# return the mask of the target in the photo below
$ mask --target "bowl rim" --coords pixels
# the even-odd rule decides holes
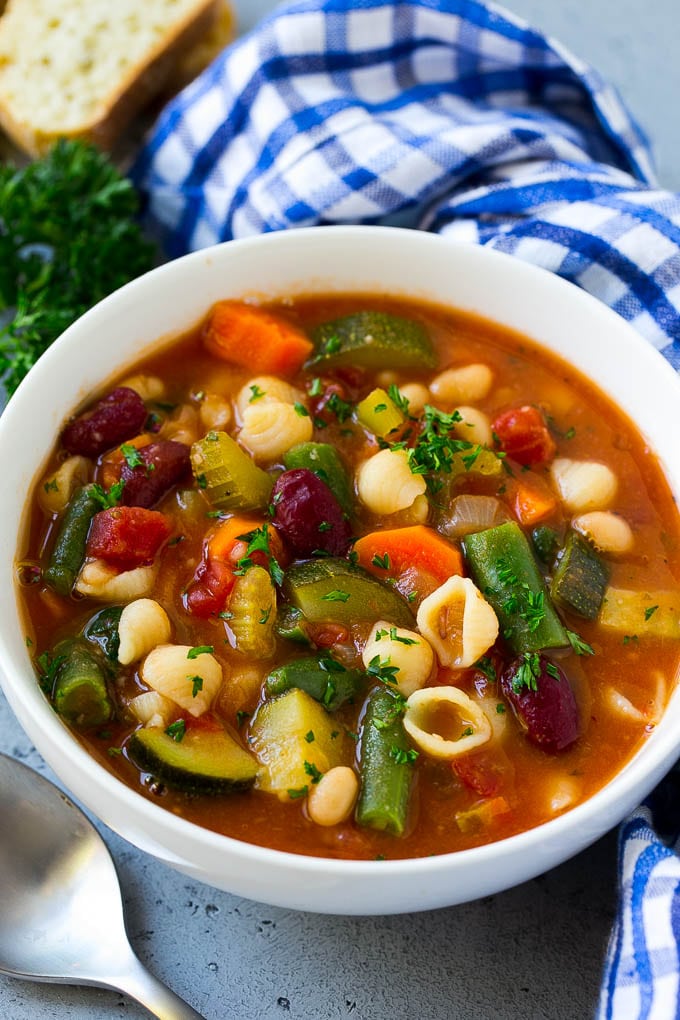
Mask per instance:
[[[0,621],[0,683],[19,721],[58,776],[63,755],[74,768],[95,776],[94,787],[120,804],[121,811],[149,818],[144,830],[179,838],[208,852],[228,850],[230,854],[258,865],[285,864],[294,869],[341,878],[385,875],[410,877],[425,872],[450,874],[474,861],[492,860],[507,853],[522,854],[537,850],[545,840],[553,842],[566,833],[581,830],[580,850],[613,826],[639,801],[641,784],[647,794],[680,752],[680,734],[675,736],[668,721],[670,703],[680,704],[679,684],[656,730],[609,782],[585,801],[554,818],[509,837],[469,849],[427,857],[380,860],[348,860],[275,850],[214,832],[189,821],[144,798],[92,758],[51,709],[31,674],[27,683],[8,640],[5,614]],[[490,249],[407,228],[360,225],[301,228],[231,241],[192,253],[158,267],[105,298],[71,325],[41,358],[18,389],[0,420],[0,451],[6,448],[12,433],[35,389],[49,384],[65,350],[77,347],[119,303],[135,303],[152,278],[169,282],[182,277],[188,267],[248,250],[255,251],[261,247],[330,242],[362,233],[364,242],[370,237],[393,240],[408,234],[408,245],[429,247],[434,244],[465,251],[465,257],[480,265],[502,264],[519,281],[533,283],[553,294],[569,292],[569,300],[580,304],[596,322],[613,323],[638,363],[646,366],[680,394],[680,378],[663,356],[633,330],[631,326],[601,302],[551,272]],[[77,791],[75,796],[105,822],[106,813]],[[38,747],[46,726],[53,747]],[[134,360],[147,355],[155,341],[150,341]],[[656,453],[666,476],[665,457]],[[33,481],[39,476],[41,466],[36,464]],[[179,855],[176,863],[193,863]],[[123,831],[122,836],[134,843],[135,839]],[[132,361],[115,370],[119,375]],[[457,299],[450,307],[465,307]],[[107,823],[120,832],[120,825]],[[604,390],[602,380],[595,383]]]

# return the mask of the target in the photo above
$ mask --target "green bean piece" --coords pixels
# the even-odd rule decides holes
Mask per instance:
[[[92,486],[86,486],[77,490],[65,510],[44,575],[45,582],[59,595],[68,597],[85,558],[87,538],[92,519],[101,506],[92,494]]]
[[[359,670],[347,669],[330,656],[319,658],[301,658],[273,669],[265,679],[265,692],[268,697],[279,695],[292,688],[303,690],[330,711],[334,711],[347,701],[351,702],[362,690],[366,682],[366,674]]]
[[[531,652],[568,645],[568,635],[557,614],[526,537],[516,522],[510,521],[499,526],[466,536],[463,542],[465,556],[475,582],[498,616],[503,636],[517,653]]]
[[[57,671],[52,696],[57,713],[70,724],[80,729],[88,729],[108,722],[114,714],[114,707],[108,692],[105,673],[95,654],[84,641],[76,639],[65,639],[54,648],[54,658],[64,657]]]
[[[402,836],[406,829],[413,770],[409,756],[409,743],[402,722],[398,699],[385,686],[375,687],[369,696],[363,720],[360,749],[360,792],[356,810],[356,820],[359,825]]]
[[[589,542],[577,532],[573,530],[568,535],[564,548],[560,552],[550,589],[552,597],[557,604],[572,611],[584,619],[593,620],[597,617],[604,597],[609,577],[609,569]]]
[[[119,643],[119,624],[123,609],[123,606],[107,606],[94,615],[85,626],[83,634],[86,639],[99,647],[106,658],[111,662],[116,663],[118,659]]]
[[[284,466],[289,470],[302,468],[310,470],[326,483],[336,497],[345,513],[351,514],[353,509],[353,499],[351,485],[347,470],[340,455],[334,446],[326,443],[306,442],[294,446],[283,455]]]

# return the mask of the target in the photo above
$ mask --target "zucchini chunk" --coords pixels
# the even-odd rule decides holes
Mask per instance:
[[[575,613],[584,619],[592,620],[596,618],[601,607],[609,577],[609,569],[588,541],[577,532],[572,530],[569,534],[564,547],[559,554],[551,586],[551,595],[556,604]]]
[[[159,727],[146,727],[134,731],[127,742],[127,752],[131,760],[141,769],[150,773],[170,786],[190,794],[220,794],[242,791],[252,787],[259,772],[258,762],[225,731],[188,730],[179,742]]]
[[[421,370],[436,367],[436,357],[432,344],[425,329],[420,323],[390,313],[375,311],[361,311],[318,326],[312,334],[316,352],[307,364],[317,370],[331,369],[349,364],[372,369],[380,369],[388,366],[395,369],[409,368]]]
[[[283,594],[293,606],[301,611],[306,620],[314,623],[331,621],[346,625],[357,622],[374,622],[381,619],[409,629],[414,628],[414,617],[406,601],[398,594],[362,568],[351,564],[344,559],[332,557],[305,561],[295,565],[287,571],[283,586]]]

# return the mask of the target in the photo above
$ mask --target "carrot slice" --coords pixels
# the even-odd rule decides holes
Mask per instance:
[[[420,590],[419,575],[435,581],[437,587],[453,575],[463,573],[463,560],[460,551],[426,525],[416,525],[403,528],[373,532],[359,539],[354,546],[360,565],[381,579],[389,578],[395,581],[400,589],[399,580],[408,578],[410,589],[422,597],[434,589],[430,583],[427,591]]]
[[[285,320],[265,310],[240,302],[224,300],[214,304],[203,330],[203,343],[211,353],[226,361],[249,369],[256,373],[268,373],[290,376],[296,374],[313,351],[313,345],[301,330]]]
[[[514,507],[517,518],[525,526],[536,524],[553,513],[557,506],[557,499],[547,483],[541,476],[534,473],[526,472],[520,476],[510,479],[508,485],[514,499]]]
[[[120,480],[122,466],[125,461],[122,446],[140,449],[148,445],[154,441],[154,436],[145,432],[128,440],[107,453],[102,457],[98,471],[97,479],[103,487],[109,489],[114,484]]]

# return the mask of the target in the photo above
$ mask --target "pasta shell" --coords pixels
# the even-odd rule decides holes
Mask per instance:
[[[628,552],[632,549],[634,542],[633,532],[630,526],[622,517],[609,511],[594,511],[576,516],[571,522],[573,528],[588,538],[596,548],[603,552],[612,554]]]
[[[76,489],[87,482],[90,476],[91,465],[87,458],[80,456],[71,456],[61,464],[57,470],[45,478],[38,489],[38,498],[41,505],[48,513],[58,514],[65,509]]]
[[[207,392],[204,396],[200,404],[199,411],[199,415],[202,425],[206,431],[224,431],[229,424],[232,416],[230,402],[220,395],[212,392]]]
[[[166,697],[195,717],[202,715],[210,706],[222,683],[223,677],[221,665],[211,653],[205,651],[193,656],[192,646],[165,644],[153,649],[145,658],[140,669],[140,675],[144,684]]]
[[[432,671],[434,663],[434,654],[428,641],[417,632],[398,627],[386,621],[379,621],[374,626],[362,652],[362,659],[367,668],[377,655],[382,664],[397,669],[394,679],[399,692],[406,697],[424,686]]]
[[[467,753],[487,742],[492,736],[491,723],[483,710],[474,701],[458,688],[451,686],[427,687],[414,693],[408,698],[403,724],[410,738],[424,754],[435,758],[451,760]]]
[[[465,668],[471,665],[492,646],[498,636],[499,624],[494,611],[471,579],[455,575],[424,599],[418,610],[417,621],[419,629],[433,647],[442,665],[457,668]]]
[[[422,475],[414,475],[410,469],[407,452],[403,450],[382,450],[362,463],[357,472],[356,479],[358,495],[367,508],[376,514],[385,515],[396,513],[411,506],[418,497],[426,492],[426,484]]]
[[[297,403],[305,403],[305,394],[284,380],[273,376],[261,375],[251,379],[240,389],[235,401],[238,414],[241,421],[243,421],[245,410],[258,404],[271,403],[281,403],[293,405]]]
[[[137,720],[146,726],[159,726],[165,729],[178,708],[176,704],[153,689],[138,695],[130,701],[129,708]]]
[[[251,454],[256,461],[267,462],[275,461],[294,445],[311,440],[313,433],[313,424],[309,415],[300,415],[293,405],[276,401],[258,402],[245,407],[243,415],[243,426],[238,436],[239,441]]]
[[[127,602],[146,595],[153,589],[158,572],[158,563],[142,566],[120,573],[102,560],[91,560],[84,564],[74,588],[79,594],[102,601],[111,602]]]
[[[118,661],[125,666],[141,658],[158,645],[169,642],[171,635],[171,625],[166,612],[155,600],[145,598],[135,600],[124,607],[121,616],[118,629],[119,641]]]

